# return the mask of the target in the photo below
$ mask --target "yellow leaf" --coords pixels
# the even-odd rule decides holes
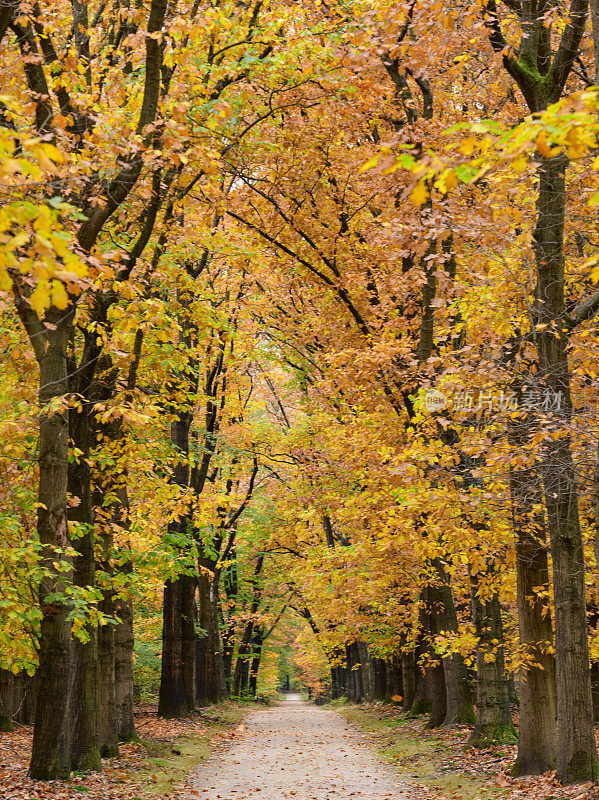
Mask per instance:
[[[469,137],[461,144],[459,149],[464,155],[469,156],[472,154],[476,147],[477,141],[475,137]]]
[[[429,194],[424,180],[420,180],[416,185],[412,191],[410,195],[410,199],[415,205],[420,206],[425,203],[428,198]]]
[[[512,163],[512,168],[517,174],[521,174],[526,168],[527,164],[527,160],[525,156],[521,153]]]
[[[56,173],[56,165],[50,160],[46,154],[42,149],[38,149],[35,154],[38,162],[41,167],[45,170],[49,172]]]
[[[547,140],[547,135],[545,131],[541,130],[538,135],[536,141],[536,147],[540,154],[545,157],[551,157],[552,152]]]
[[[450,191],[457,185],[458,181],[456,173],[453,169],[446,169],[439,177],[435,184],[435,185],[443,194],[447,194]]]
[[[50,290],[49,282],[45,279],[39,281],[36,287],[29,298],[30,306],[40,318],[43,314],[50,304],[49,300]]]
[[[14,159],[4,159],[0,164],[0,169],[3,174],[13,174],[17,172],[22,172],[21,165],[18,160]]]
[[[59,281],[54,280],[52,283],[52,302],[55,307],[59,309],[66,309],[69,304],[69,299],[67,293],[63,284]]]

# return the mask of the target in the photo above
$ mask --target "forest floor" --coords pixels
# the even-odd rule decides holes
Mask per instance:
[[[13,732],[0,734],[0,800],[159,800],[168,800],[180,797],[178,791],[191,771],[214,751],[219,749],[244,731],[242,721],[248,708],[231,702],[207,708],[190,720],[161,720],[156,715],[156,705],[150,704],[136,708],[135,718],[138,741],[121,745],[119,758],[104,760],[102,773],[74,774],[69,781],[32,782],[26,775],[31,752],[32,728],[16,724]]]
[[[182,792],[183,800],[285,800],[411,800],[416,797],[397,774],[377,757],[366,737],[335,712],[301,702],[298,695],[288,695],[287,699],[275,707],[254,711],[245,719],[245,733],[221,754],[208,760],[190,779],[187,791]]]
[[[556,780],[553,772],[539,776],[515,778],[510,775],[510,769],[515,760],[517,747],[512,745],[483,750],[465,749],[472,728],[467,726],[436,730],[425,729],[426,718],[407,719],[400,708],[381,703],[355,705],[331,703],[326,708],[334,708],[366,734],[379,754],[396,769],[399,775],[411,788],[410,798],[414,800],[599,800],[599,785],[591,784],[562,787]]]
[[[599,800],[599,785],[559,786],[552,772],[532,778],[512,778],[509,772],[515,758],[515,745],[485,750],[464,749],[471,729],[466,726],[429,732],[425,727],[425,718],[407,719],[399,708],[381,703],[356,705],[337,702],[323,708],[300,702],[298,696],[275,707],[258,709],[231,703],[210,707],[191,720],[164,721],[157,718],[155,704],[136,709],[137,741],[121,746],[120,758],[105,761],[103,773],[75,775],[68,781],[37,782],[27,779],[33,729],[19,725],[12,733],[0,733],[0,800],[243,800],[456,800]]]

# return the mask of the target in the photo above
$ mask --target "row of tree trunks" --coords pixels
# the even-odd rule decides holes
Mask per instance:
[[[250,680],[250,667],[253,656],[253,647],[254,631],[257,626],[255,617],[259,609],[262,594],[261,589],[260,575],[264,564],[264,555],[260,554],[256,562],[252,579],[252,595],[247,622],[238,647],[237,658],[232,684],[232,696],[240,697],[249,692]]]
[[[8,670],[0,669],[0,732],[13,730],[13,722],[28,725],[33,723],[35,715],[35,697],[36,693],[35,678],[23,671],[16,674]]]
[[[397,659],[388,662],[382,659],[371,656],[365,643],[360,641],[356,641],[346,646],[343,655],[337,650],[330,656],[335,665],[331,667],[331,678],[332,694],[334,698],[347,697],[356,702],[369,702],[388,699],[394,694],[399,694],[400,690],[396,691],[401,685],[401,665]]]

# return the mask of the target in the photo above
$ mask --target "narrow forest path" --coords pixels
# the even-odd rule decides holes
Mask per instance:
[[[282,800],[286,797],[296,800],[360,800],[409,800],[412,796],[407,786],[401,783],[388,766],[378,760],[369,747],[367,741],[337,713],[301,702],[299,695],[289,695],[280,705],[251,713],[245,721],[247,730],[229,749],[209,760],[193,778],[194,797],[229,800]]]

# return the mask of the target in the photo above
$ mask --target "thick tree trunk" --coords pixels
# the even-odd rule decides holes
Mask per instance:
[[[161,676],[158,711],[159,716],[166,718],[181,718],[188,717],[191,710],[188,706],[183,672],[183,639],[182,624],[183,602],[183,578],[166,581],[164,589],[163,610],[163,620]]]
[[[434,585],[430,582],[421,591],[419,611],[420,640],[421,652],[426,656],[424,669],[419,676],[419,680],[414,701],[409,713],[410,716],[416,716],[430,711],[430,717],[427,723],[427,727],[434,728],[442,725],[446,714],[446,691],[444,671],[440,662],[434,666],[429,666],[428,662],[438,660],[433,648],[432,638],[436,630],[435,613],[438,602]]]
[[[220,635],[218,621],[217,599],[213,583],[213,575],[214,563],[205,559],[201,563],[200,573],[198,580],[198,600],[199,626],[205,633],[196,640],[196,650],[198,661],[197,683],[198,703],[204,705],[220,702],[225,694],[225,682],[224,669],[220,644]],[[232,695],[238,695],[235,689],[236,680],[238,683],[237,664],[233,681],[232,688]]]
[[[394,697],[403,697],[403,680],[401,656],[396,653],[387,664],[387,685],[386,690],[387,699],[390,699]]]
[[[133,659],[134,641],[133,618],[133,604],[131,598],[116,599],[115,610],[120,621],[115,627],[115,697],[118,734],[119,740],[124,742],[131,741],[136,736],[133,709]]]
[[[98,746],[103,757],[110,758],[118,756],[119,752],[118,719],[116,701],[115,663],[115,625],[109,624],[99,627],[98,632]],[[107,614],[114,614],[114,598],[110,597],[99,603],[99,610]]]
[[[567,161],[563,155],[549,159],[542,158],[538,173],[539,183],[537,226],[535,230],[535,252],[537,263],[537,326],[536,336],[540,374],[554,410],[548,414],[549,430],[545,440],[542,469],[553,565],[557,699],[557,778],[565,784],[595,779],[599,773],[593,723],[587,624],[584,556],[579,517],[575,470],[567,431],[571,415],[570,383],[567,350],[567,338],[563,331],[564,299],[564,273],[563,234],[565,214],[565,172]]]
[[[237,601],[238,581],[235,544],[231,549],[230,557],[232,562],[227,568],[223,576],[226,610],[222,614],[223,619],[222,652],[223,667],[225,690],[227,694],[231,693],[232,672],[233,658],[235,646],[235,636],[234,613]]]
[[[527,670],[520,688],[520,714],[518,754],[513,770],[514,775],[540,774],[554,768],[557,754],[555,666],[554,654],[548,651],[553,648],[553,628],[546,598],[549,594],[549,578],[542,490],[539,475],[528,466],[520,469],[512,467],[510,471],[510,484],[513,526],[516,537],[516,561],[518,612],[520,640],[534,660],[534,665]],[[522,449],[526,442],[526,420],[519,425],[512,421],[510,425],[510,445],[515,449]]]
[[[517,737],[511,715],[508,681],[506,677],[500,602],[497,595],[493,595],[488,601],[483,601],[478,595],[479,581],[477,576],[471,576],[471,592],[472,612],[476,633],[478,638],[476,668],[476,723],[469,740],[469,745],[483,748],[505,742],[515,742]]]
[[[163,601],[163,624],[162,639],[163,643],[158,711],[159,716],[166,718],[185,718],[193,711],[195,698],[189,696],[190,688],[190,674],[193,675],[195,656],[194,649],[189,647],[189,625],[193,625],[193,593],[188,575],[182,575],[165,583]],[[192,416],[188,411],[180,411],[171,424],[171,441],[175,450],[181,457],[177,460],[173,469],[173,480],[184,491],[189,487],[189,467],[187,458],[189,453],[189,434]],[[168,535],[174,537],[178,550],[186,550],[185,538],[188,534],[189,518],[185,515],[168,524]],[[186,618],[191,613],[191,620]]]
[[[69,688],[70,742],[71,769],[80,771],[101,770],[101,756],[98,744],[98,629],[93,623],[86,623],[83,630],[84,639],[74,636],[71,643],[71,672]],[[78,501],[77,505],[69,509],[69,520],[77,525],[73,539],[73,547],[77,552],[73,567],[73,584],[83,590],[95,589],[95,545],[94,524],[91,501],[91,476],[89,464],[90,444],[90,405],[86,400],[76,409],[70,412],[70,434],[72,445],[80,453],[74,455],[69,464],[68,477],[68,487],[70,496]]]
[[[417,677],[415,660],[415,656],[413,650],[408,652],[402,652],[401,656],[402,674],[402,707],[405,712],[409,712],[414,702],[416,690]]]
[[[388,670],[386,662],[382,659],[377,658],[372,659],[373,681],[373,696],[374,700],[385,700],[388,696]]]
[[[0,732],[8,732],[14,729],[13,721],[15,713],[15,697],[16,693],[15,688],[15,676],[10,670],[0,669]]]
[[[70,770],[69,745],[67,731],[67,688],[69,684],[71,623],[68,618],[70,608],[64,598],[64,590],[70,580],[70,573],[56,570],[54,563],[65,558],[62,554],[70,545],[67,518],[68,428],[68,413],[62,410],[47,411],[50,401],[68,394],[67,373],[67,350],[73,315],[57,310],[50,310],[45,317],[56,327],[45,332],[48,345],[43,354],[36,352],[40,369],[40,383],[39,398],[41,410],[39,441],[39,500],[37,526],[46,573],[40,583],[39,594],[41,614],[37,701],[30,771],[31,777],[40,781],[68,777]]]
[[[181,578],[181,640],[182,674],[187,707],[191,711],[195,709],[197,692],[196,687],[196,642],[195,623],[197,615],[197,610],[195,600],[197,578],[184,574]]]
[[[361,667],[363,687],[363,699],[367,702],[372,702],[374,698],[374,677],[372,665],[372,660],[368,651],[367,645],[360,640],[357,644],[358,650],[358,655]]]
[[[258,626],[255,630],[252,642],[252,656],[249,675],[249,693],[253,698],[257,698],[257,689],[258,675],[264,641],[264,629],[262,626]]]
[[[360,657],[359,642],[354,642],[351,646],[352,660],[351,677],[353,678],[354,686],[354,701],[358,703],[364,701],[364,685],[362,665]]]
[[[121,416],[114,416],[104,422],[99,421],[92,411],[90,423],[92,445],[96,446],[100,440],[103,446],[113,448],[111,454],[115,462],[102,467],[96,466],[92,475],[93,486],[91,499],[97,539],[98,575],[103,577],[101,581],[102,599],[98,605],[99,611],[109,617],[113,617],[115,612],[113,584],[114,528],[122,523],[123,513],[119,496],[124,476],[118,469],[119,445],[122,439]],[[109,624],[98,628],[97,635],[98,657],[98,745],[101,755],[108,758],[118,756],[118,723],[116,707],[115,670],[115,625]],[[104,404],[114,398],[116,391],[116,372],[109,357],[104,357],[98,362],[97,376],[90,390],[90,402]]]
[[[430,713],[432,709],[432,690],[430,678],[430,669],[422,670],[417,666],[416,671],[417,678],[413,702],[408,713],[408,717],[412,718]]]
[[[438,728],[442,726],[446,717],[447,711],[447,699],[445,677],[442,664],[437,664],[427,669],[427,673],[431,694],[431,704],[430,715],[426,727],[430,729]]]
[[[442,724],[445,725],[474,723],[475,719],[474,710],[467,671],[462,656],[458,653],[442,658],[445,683],[446,711]],[[458,632],[458,620],[448,575],[443,564],[439,559],[435,559],[432,564],[438,577],[437,582],[429,586],[428,591],[431,632],[436,635],[443,631]]]

